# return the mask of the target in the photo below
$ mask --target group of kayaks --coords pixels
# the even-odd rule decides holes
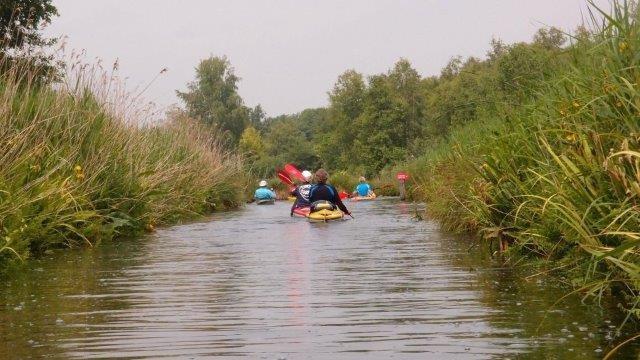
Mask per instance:
[[[335,220],[339,220],[344,218],[344,213],[333,204],[327,201],[318,201],[311,206],[299,207],[294,208],[292,212],[293,216],[297,217],[306,218],[312,222],[325,222]],[[259,205],[271,205],[275,203],[275,199],[268,199],[266,200],[258,200],[255,202]]]
[[[305,218],[312,222],[325,222],[344,219],[344,213],[334,204],[328,201],[319,201],[309,206],[297,207],[292,210],[292,215],[295,217]],[[376,199],[376,195],[373,194],[368,196],[354,196],[348,199],[352,201],[368,201]],[[275,204],[275,199],[259,199],[255,201],[257,205],[271,205]],[[287,201],[294,202],[297,198],[288,196]]]
[[[329,201],[322,200],[315,202],[308,206],[300,206],[297,202],[291,212],[291,216],[301,217],[305,218],[312,222],[325,222],[343,219],[345,214],[337,205]],[[276,170],[277,176],[283,184],[290,186],[290,195],[296,195],[304,199],[303,204],[308,204],[307,196],[309,196],[306,192],[310,192],[312,175],[308,170],[301,172],[292,164],[285,164],[283,169]],[[360,177],[359,183],[351,198],[351,194],[342,191],[336,194],[337,190],[333,187],[329,187],[331,197],[339,203],[341,208],[345,208],[340,202],[335,199],[337,194],[341,200],[361,201],[374,200],[376,196],[364,177]],[[258,205],[269,205],[274,204],[276,195],[273,189],[267,189],[267,180],[261,180],[254,196],[255,200]],[[324,184],[328,175],[325,171],[321,169],[315,175],[321,178],[320,183]],[[287,199],[292,202],[296,202],[297,197],[291,196]],[[356,196],[360,194],[369,194],[365,196]],[[297,185],[294,179],[298,181]]]
[[[295,207],[292,212],[293,216],[307,219],[312,222],[326,222],[336,220],[340,220],[344,218],[344,213],[333,204],[327,201],[320,201],[315,203],[310,207]],[[373,200],[377,197],[374,195],[362,197],[358,196],[348,198],[352,201],[362,201]],[[264,200],[256,202],[259,205],[274,204],[274,200]],[[293,202],[297,199],[294,197],[289,197],[288,200]]]

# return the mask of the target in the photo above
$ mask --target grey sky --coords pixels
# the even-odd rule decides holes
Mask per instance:
[[[326,105],[328,92],[340,73],[351,68],[366,74],[384,72],[401,57],[406,57],[423,76],[437,74],[453,55],[484,56],[494,35],[508,43],[529,40],[538,28],[548,24],[572,31],[581,23],[587,5],[584,0],[345,0],[219,1],[195,0],[170,1],[166,0],[53,0],[61,14],[46,31],[51,36],[67,35],[70,47],[86,50],[89,56],[102,58],[107,64],[120,58],[121,74],[129,77],[129,86],[147,84],[164,66],[169,69],[147,91],[146,97],[164,107],[177,101],[174,90],[181,89],[194,77],[194,68],[199,60],[210,55],[227,55],[241,78],[239,92],[249,107],[260,103],[269,115],[297,112],[305,108]],[[598,4],[608,8],[608,0],[596,0]]]

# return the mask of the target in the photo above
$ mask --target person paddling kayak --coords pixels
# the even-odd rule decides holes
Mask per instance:
[[[361,176],[359,179],[359,183],[356,187],[354,193],[353,191],[353,196],[366,197],[372,196],[371,197],[375,196],[370,185],[366,182],[365,176]]]
[[[310,203],[323,200],[328,201],[336,205],[342,211],[347,215],[351,215],[351,214],[341,200],[339,196],[338,192],[334,186],[327,184],[327,182],[329,175],[324,169],[319,169],[315,174],[317,184],[313,185],[311,188],[309,198]]]
[[[258,201],[263,200],[275,200],[276,198],[276,193],[266,187],[268,184],[266,180],[262,180],[259,182],[259,186],[256,190],[254,194],[254,199]]]
[[[310,207],[311,203],[310,204],[309,197],[310,191],[312,187],[311,180],[313,175],[308,171],[306,170],[301,173],[305,181],[301,185],[297,186],[294,190],[290,192],[290,195],[297,197],[291,209],[291,216],[293,216],[295,209],[300,208],[306,207]]]

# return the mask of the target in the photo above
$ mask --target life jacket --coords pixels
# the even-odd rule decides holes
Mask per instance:
[[[336,194],[332,187],[325,184],[317,184],[312,187],[311,188],[309,194],[309,201],[321,186],[327,189],[331,195],[332,199],[335,198]]]

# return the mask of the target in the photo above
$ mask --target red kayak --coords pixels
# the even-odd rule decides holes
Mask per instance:
[[[294,216],[304,217],[306,218],[310,213],[310,207],[297,207],[299,208],[295,208],[293,211]]]

